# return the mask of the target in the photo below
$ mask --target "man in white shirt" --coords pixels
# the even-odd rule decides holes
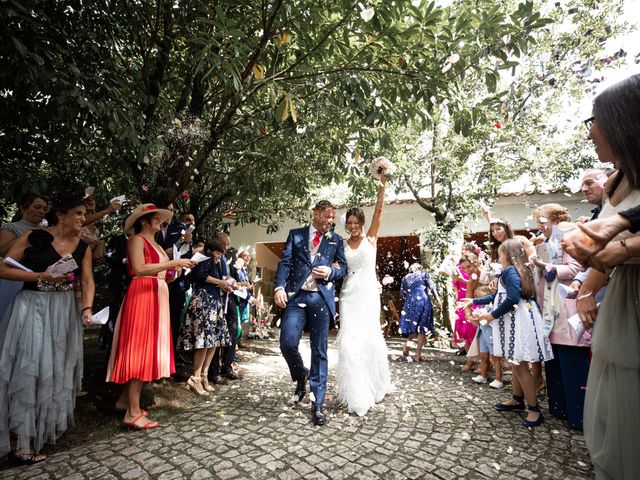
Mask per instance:
[[[308,377],[312,396],[313,421],[317,426],[326,423],[323,409],[328,371],[327,350],[327,341],[329,328],[335,318],[335,290],[334,281],[345,276],[347,269],[342,238],[331,231],[335,216],[335,208],[329,201],[319,201],[314,208],[312,225],[290,231],[276,274],[274,300],[279,307],[284,309],[281,322],[280,347],[291,373],[292,379],[297,385],[294,394],[296,401],[300,402],[306,393],[306,382]],[[299,343],[306,324],[309,328],[312,354],[310,371],[305,367],[299,351]]]

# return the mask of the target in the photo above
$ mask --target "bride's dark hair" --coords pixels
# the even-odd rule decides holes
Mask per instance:
[[[364,212],[361,208],[357,207],[352,207],[347,210],[345,218],[345,226],[348,221],[349,217],[354,216],[357,218],[361,225],[365,225],[365,217]]]

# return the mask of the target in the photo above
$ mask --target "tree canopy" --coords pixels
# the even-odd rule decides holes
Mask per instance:
[[[102,0],[55,2],[15,0],[4,2],[0,13],[5,41],[0,46],[3,68],[0,74],[2,180],[7,204],[23,190],[41,190],[71,178],[98,187],[105,197],[120,193],[165,205],[189,190],[189,206],[200,220],[214,222],[225,212],[234,210],[237,221],[273,222],[308,205],[310,190],[319,185],[350,178],[354,185],[364,186],[363,167],[346,159],[373,156],[397,146],[394,136],[399,128],[431,129],[441,123],[443,103],[448,105],[451,132],[468,139],[477,126],[495,118],[504,102],[500,73],[513,69],[554,19],[543,15],[534,2],[454,1],[445,6],[426,1],[346,1],[277,0],[256,2],[247,0],[118,2]],[[483,96],[465,86],[483,84]]]

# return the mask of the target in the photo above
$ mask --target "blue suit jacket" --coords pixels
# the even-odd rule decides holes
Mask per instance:
[[[292,229],[289,233],[275,277],[275,288],[283,287],[289,299],[295,297],[300,291],[306,279],[310,275],[313,268],[317,266],[329,266],[332,270],[327,280],[317,278],[317,283],[320,293],[328,305],[333,320],[336,312],[335,303],[335,280],[344,277],[348,271],[344,252],[343,239],[337,234],[331,231],[329,239],[326,234],[322,236],[317,255],[312,260],[309,248],[309,236],[310,226],[296,229]],[[330,266],[335,262],[339,264],[338,268]]]

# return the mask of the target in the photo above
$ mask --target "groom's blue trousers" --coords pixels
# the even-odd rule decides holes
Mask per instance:
[[[292,380],[296,381],[308,375],[311,392],[314,394],[316,405],[320,406],[324,404],[328,371],[327,348],[327,341],[331,314],[325,301],[319,292],[302,291],[289,301],[283,313],[281,324],[280,343],[280,349],[290,369]],[[299,343],[306,324],[309,328],[311,348],[311,367],[309,372],[305,367],[299,351]]]

